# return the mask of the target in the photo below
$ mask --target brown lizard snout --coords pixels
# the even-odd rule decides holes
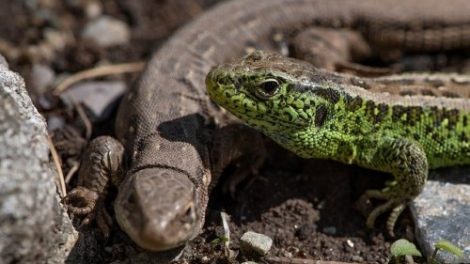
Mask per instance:
[[[120,187],[119,193],[116,199],[115,204],[116,219],[121,227],[137,244],[143,248],[154,251],[161,251],[173,248],[182,245],[198,234],[200,230],[199,222],[200,216],[197,209],[197,199],[194,185],[185,174],[171,169],[163,168],[145,168],[130,175]]]

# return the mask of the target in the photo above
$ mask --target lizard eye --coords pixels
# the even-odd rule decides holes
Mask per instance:
[[[268,79],[259,83],[256,90],[256,96],[264,100],[268,99],[273,96],[279,91],[280,85],[277,79]]]

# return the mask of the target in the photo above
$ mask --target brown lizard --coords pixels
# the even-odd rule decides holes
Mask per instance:
[[[80,171],[80,187],[71,192],[65,200],[73,214],[88,214],[86,222],[97,216],[97,220],[109,218],[95,209],[103,200],[111,177],[119,189],[114,205],[116,219],[123,230],[140,246],[146,249],[158,251],[173,248],[184,244],[199,233],[203,225],[210,185],[222,169],[233,158],[241,154],[236,147],[247,146],[236,141],[247,137],[230,137],[234,132],[225,134],[226,141],[207,140],[207,131],[211,131],[212,118],[219,125],[229,122],[223,111],[209,101],[204,88],[205,76],[213,66],[244,54],[249,47],[275,51],[278,47],[274,35],[278,32],[290,32],[295,34],[313,26],[313,33],[325,46],[325,54],[333,53],[335,58],[317,56],[312,58],[327,68],[336,69],[343,67],[357,68],[346,61],[350,58],[354,59],[373,54],[384,54],[390,56],[402,51],[433,51],[466,48],[470,47],[470,6],[466,0],[443,1],[439,0],[414,1],[376,0],[351,1],[347,0],[238,0],[220,4],[174,34],[152,57],[138,85],[126,94],[121,104],[117,118],[116,135],[119,141],[108,138],[97,138],[92,143],[92,151]],[[299,46],[294,50],[303,54],[306,48]],[[330,39],[339,39],[339,42],[331,43]]]

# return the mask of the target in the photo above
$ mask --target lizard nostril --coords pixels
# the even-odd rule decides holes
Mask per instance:
[[[136,200],[134,192],[130,192],[128,197],[127,199],[128,205],[132,205],[131,206],[135,204],[136,202]]]
[[[183,214],[181,218],[181,221],[184,223],[188,223],[192,222],[192,221],[195,217],[195,209],[192,203],[186,208],[186,209]]]

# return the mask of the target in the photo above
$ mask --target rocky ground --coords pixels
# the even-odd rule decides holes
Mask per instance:
[[[57,184],[61,195],[75,187],[80,155],[89,140],[99,135],[113,135],[113,119],[118,101],[123,92],[134,84],[139,75],[140,64],[129,65],[135,73],[115,74],[79,82],[59,93],[56,86],[65,78],[74,73],[112,64],[142,62],[176,29],[214,4],[216,0],[129,1],[121,0],[84,1],[34,0],[9,1],[0,0],[0,54],[6,57],[11,69],[20,73],[26,80],[26,88],[34,103],[46,120],[48,132],[59,154],[65,181],[64,185]],[[211,197],[206,225],[202,234],[188,245],[182,257],[177,263],[237,263],[249,260],[270,263],[277,261],[274,257],[366,263],[388,263],[390,259],[389,246],[395,240],[383,234],[385,221],[381,217],[376,230],[366,230],[364,216],[354,203],[365,189],[381,187],[390,176],[329,161],[303,160],[268,142],[270,156],[258,175],[243,183],[233,198],[216,188]],[[110,239],[104,240],[96,225],[81,229],[77,244],[72,247],[68,263],[145,263],[160,256],[143,251],[133,244],[115,223]],[[455,185],[459,191],[451,188],[453,182],[444,184],[454,193],[461,192],[463,198],[447,197],[435,202],[442,190],[439,186],[440,180],[433,183],[426,195],[413,206],[414,213],[423,216],[417,226],[425,228],[425,237],[433,237],[432,229],[439,231],[450,226],[450,232],[470,232],[468,223],[463,224],[470,216],[468,191],[462,191],[462,177],[456,176]],[[267,236],[273,241],[267,258],[260,258],[258,254],[243,250],[242,233],[253,231]],[[423,232],[415,232],[415,226],[409,210],[399,219],[397,235],[416,242]],[[440,224],[433,220],[431,229],[426,213],[428,204],[442,206],[452,213],[453,224],[448,226],[448,218],[443,218]],[[433,61],[433,67],[450,64],[452,58],[438,55]],[[449,200],[456,201],[463,215],[453,212],[447,204]],[[421,241],[422,248],[429,251],[431,246]],[[453,173],[459,175],[470,175],[468,171]],[[459,69],[467,69],[466,63],[460,63]],[[436,173],[436,179],[447,173]],[[80,219],[73,219],[77,228]],[[222,218],[229,227],[224,229]],[[227,230],[231,232],[227,241]]]

